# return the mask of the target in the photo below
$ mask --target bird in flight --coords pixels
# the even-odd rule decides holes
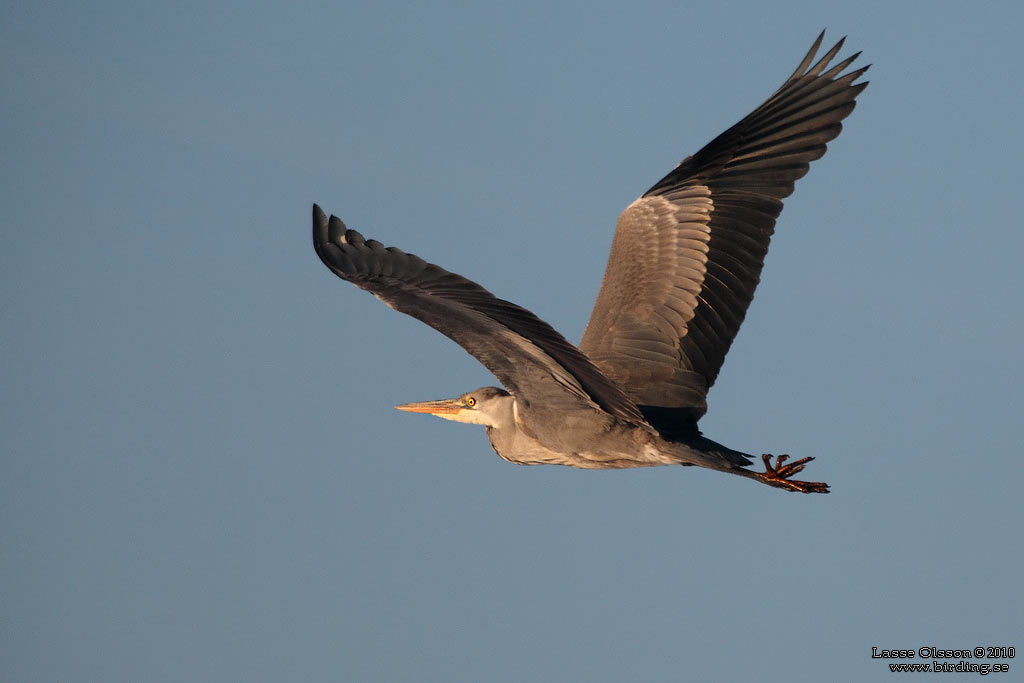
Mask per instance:
[[[371,293],[392,308],[416,318],[457,342],[496,376],[504,388],[485,387],[451,399],[402,404],[395,408],[485,426],[492,448],[506,461],[524,465],[553,464],[590,469],[630,468],[672,464],[703,467],[741,476],[789,491],[827,494],[828,484],[793,479],[813,457],[787,462],[789,456],[762,455],[764,471],[749,470],[752,457],[704,437],[698,428],[712,386],[754,294],[782,201],[837,135],[867,82],[855,82],[869,67],[847,71],[860,52],[829,67],[844,43],[842,39],[815,62],[825,32],[821,33],[793,74],[762,105],[681,163],[623,211],[618,220],[604,279],[583,337],[576,347],[529,310],[495,296],[474,282],[415,256],[364,237],[313,205],[313,241],[316,254],[334,274]]]

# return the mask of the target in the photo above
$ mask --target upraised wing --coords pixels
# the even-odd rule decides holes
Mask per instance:
[[[860,52],[825,70],[843,45],[842,39],[811,67],[823,37],[822,32],[792,76],[757,109],[679,165],[620,215],[600,292],[579,347],[610,378],[619,384],[641,409],[653,425],[663,431],[693,427],[706,410],[706,398],[754,295],[776,219],[795,183],[826,150],[826,144],[841,132],[841,121],[854,109],[856,97],[868,83],[853,83],[868,67],[842,74]]]
[[[555,406],[564,401],[587,401],[618,417],[636,422],[644,422],[636,405],[583,354],[546,323],[524,308],[496,297],[472,281],[393,247],[386,248],[376,240],[366,240],[356,231],[347,229],[341,220],[334,216],[328,219],[320,208],[313,205],[313,241],[316,252],[325,265],[338,276],[373,294],[392,308],[416,318],[457,342],[494,374],[507,389],[521,400]]]

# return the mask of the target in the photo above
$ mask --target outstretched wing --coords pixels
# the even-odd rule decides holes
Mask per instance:
[[[706,410],[706,398],[753,297],[776,220],[795,183],[826,150],[826,144],[841,132],[841,121],[855,108],[855,98],[868,83],[853,83],[868,67],[842,74],[859,53],[825,70],[843,45],[842,39],[811,67],[825,33],[821,34],[791,77],[757,109],[679,165],[620,215],[600,293],[579,347],[610,378],[619,384],[658,429],[693,426]]]
[[[366,240],[356,231],[347,229],[340,219],[332,215],[329,220],[318,206],[313,207],[313,241],[316,252],[325,265],[338,276],[373,294],[392,308],[417,318],[457,342],[494,374],[504,386],[520,400],[555,406],[564,401],[586,400],[617,417],[643,423],[643,418],[636,405],[585,356],[550,326],[522,307],[497,298],[474,282],[393,247],[386,248],[375,240]]]

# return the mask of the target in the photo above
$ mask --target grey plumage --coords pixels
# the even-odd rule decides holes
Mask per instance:
[[[827,142],[839,135],[842,120],[854,109],[855,98],[868,83],[853,83],[868,67],[839,76],[859,53],[824,71],[845,42],[841,40],[812,67],[808,68],[823,39],[822,33],[792,76],[761,106],[666,175],[620,216],[601,290],[579,348],[642,407],[646,407],[655,424],[678,430],[678,423],[695,423],[707,411],[705,400],[752,299],[783,199],[793,192],[795,181],[808,172],[810,162],[824,155]]]
[[[789,490],[827,493],[827,485],[791,479],[811,458],[785,465],[782,455],[761,474],[747,469],[748,456],[702,437],[696,423],[706,411],[706,398],[752,299],[782,201],[838,132],[867,82],[855,83],[868,67],[844,73],[858,54],[828,67],[842,46],[842,39],[815,64],[822,33],[792,76],[762,105],[667,174],[620,215],[603,282],[579,349],[526,309],[494,296],[475,283],[398,249],[366,239],[314,205],[314,246],[323,263],[339,276],[372,293],[393,308],[421,320],[456,341],[488,368],[508,390],[485,388],[448,401],[407,404],[401,409],[486,425],[492,446],[504,459],[523,464],[560,464],[586,468],[611,468],[688,463],[733,473]]]

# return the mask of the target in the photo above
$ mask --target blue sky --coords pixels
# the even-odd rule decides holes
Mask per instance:
[[[0,12],[1,131],[0,372],[0,665],[5,680],[60,681],[300,680],[469,681],[881,680],[891,674],[870,648],[1022,646],[1019,446],[1022,237],[1019,194],[1024,96],[1017,74],[1019,5],[778,3],[315,3],[268,5],[185,3],[162,7],[103,3],[5,3]],[[753,306],[710,397],[704,433],[739,450],[818,456],[807,474],[833,484],[831,496],[791,495],[712,472],[672,467],[611,473],[510,465],[493,455],[481,429],[393,411],[395,403],[456,395],[495,380],[455,344],[330,275],[311,251],[308,214],[314,200],[364,233],[446,266],[531,309],[574,341],[581,335],[600,281],[617,213],[679,161],[757,105],[790,73],[822,27],[863,53],[871,81],[840,137],[787,201]]]

